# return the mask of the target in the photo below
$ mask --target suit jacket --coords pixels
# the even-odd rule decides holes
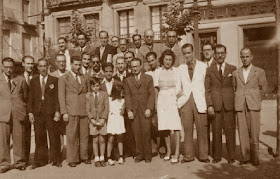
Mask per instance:
[[[127,111],[131,111],[134,113],[134,117],[136,115],[139,108],[143,114],[145,113],[146,109],[154,110],[155,102],[155,93],[154,88],[153,81],[152,77],[143,73],[142,72],[139,81],[137,82],[134,76],[131,76],[125,79],[124,83],[125,103]]]
[[[95,53],[95,47],[88,45],[86,45],[84,50],[82,52],[81,49],[79,46],[75,48],[75,54],[73,55],[77,56],[81,57],[81,56],[83,52],[89,52],[87,53],[91,54]]]
[[[86,108],[87,114],[89,119],[95,119],[95,120],[99,118],[99,119],[103,119],[107,120],[109,113],[109,99],[107,93],[103,91],[99,91],[99,93],[97,97],[97,105],[96,105],[95,104],[95,97],[94,95],[90,95],[86,102]],[[97,106],[97,109],[96,107],[94,106]]]
[[[243,68],[240,68],[233,72],[233,84],[235,91],[235,110],[237,111],[241,111],[244,109],[245,101],[250,111],[251,110],[257,111],[261,110],[261,106],[262,96],[266,92],[267,88],[267,82],[265,72],[263,69],[256,67],[252,65],[246,83],[245,82],[243,74]]]
[[[11,90],[9,88],[6,80],[3,74],[1,72],[0,77],[0,122],[4,122],[8,123],[12,117],[17,120],[22,121],[24,120],[26,115],[27,115],[26,108],[27,94],[28,88],[27,90],[27,85],[24,78],[20,76],[18,76],[12,79]]]
[[[28,113],[31,113],[35,115],[39,115],[42,111],[46,114],[54,114],[56,111],[59,112],[58,91],[58,78],[48,75],[47,81],[45,87],[44,101],[43,99],[42,101],[42,96],[40,80],[40,75],[35,75],[32,79],[30,83],[29,90],[29,96],[27,108],[28,109]]]
[[[205,88],[204,84],[205,80],[207,65],[204,63],[200,61],[196,60],[196,64],[194,69],[192,81],[190,78],[187,64],[183,64],[178,67],[178,71],[180,80],[178,80],[177,85],[178,86],[183,90],[183,96],[181,96],[177,101],[179,109],[180,108],[188,101],[192,93],[197,108],[199,113],[206,113],[207,108],[206,104],[205,93]]]
[[[101,57],[100,59],[102,65],[105,65],[103,64],[107,62],[107,58],[110,53],[112,55],[112,59],[113,57],[117,52],[117,48],[109,44],[108,43],[105,47],[104,51],[102,55],[102,59]],[[96,54],[100,57],[100,46],[95,49],[95,54]]]
[[[224,104],[225,111],[226,110],[234,110],[234,93],[232,76],[232,72],[236,70],[236,67],[232,65],[225,63],[225,67],[222,79],[220,76],[217,68],[217,64],[213,64],[208,68],[207,69],[205,80],[206,96],[206,100],[207,106],[213,106],[215,111],[221,111],[221,110]]]
[[[184,63],[184,59],[180,46],[179,47],[178,43],[176,43],[173,48],[171,48],[168,46],[165,47],[173,51],[175,55],[175,61],[173,66],[176,67],[177,67],[182,64]]]
[[[148,45],[145,45],[141,46],[138,53],[137,58],[141,59],[143,63],[143,69],[144,67],[145,71],[149,71],[150,69],[150,68],[146,60],[146,58],[145,58],[147,53],[151,51],[150,50],[147,46]],[[157,59],[159,59],[161,55],[164,50],[168,49],[167,47],[160,43],[155,43],[154,42],[152,51],[156,53],[157,55]],[[158,66],[160,66],[159,64],[159,60],[158,62]]]
[[[109,93],[106,86],[105,81],[103,81],[100,86],[100,90],[106,92],[109,96]],[[113,80],[112,78],[113,82],[112,90],[115,85],[119,85],[123,86],[123,83],[122,82],[118,80],[114,80],[114,77]]]
[[[67,114],[73,116],[87,116],[86,107],[86,94],[88,91],[88,79],[84,75],[80,75],[81,83],[80,85],[75,79],[71,72],[66,73],[66,74],[59,78],[58,83],[58,93],[60,108],[61,114]]]

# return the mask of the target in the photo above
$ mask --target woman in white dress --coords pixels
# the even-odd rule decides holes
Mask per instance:
[[[175,134],[176,147],[174,155],[171,160],[171,163],[178,163],[179,157],[180,134],[181,126],[181,121],[177,105],[177,96],[181,90],[177,88],[177,81],[178,77],[177,76],[176,69],[173,65],[175,61],[175,57],[174,53],[170,50],[165,50],[162,54],[159,60],[162,67],[156,70],[155,77],[155,86],[159,88],[157,107],[158,121],[158,130],[163,132],[164,137],[165,135],[165,139],[167,150],[165,158],[164,156],[164,161],[168,161],[171,157],[171,151],[170,132],[173,130]]]

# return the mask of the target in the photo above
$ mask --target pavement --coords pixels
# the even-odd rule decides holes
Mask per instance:
[[[89,178],[108,179],[106,178],[119,179],[140,179],[144,178],[153,179],[194,179],[198,178],[205,179],[250,179],[265,179],[267,178],[280,179],[280,160],[273,157],[276,152],[276,125],[277,127],[276,101],[267,100],[262,102],[260,141],[260,156],[261,164],[259,167],[255,167],[249,164],[241,166],[237,160],[232,166],[228,164],[226,159],[223,158],[221,162],[217,164],[208,164],[202,163],[197,160],[189,163],[178,163],[173,165],[169,162],[165,162],[158,157],[154,157],[151,164],[143,162],[135,164],[132,158],[127,158],[125,164],[119,165],[116,161],[115,166],[110,166],[99,168],[94,167],[94,164],[89,165],[81,164],[74,168],[70,168],[64,160],[63,167],[59,168],[49,165],[30,171],[28,167],[26,171],[11,170],[4,174],[0,174],[0,179],[25,178],[23,179],[36,178],[50,178],[54,179],[57,178],[61,179],[65,178],[69,179],[80,178],[84,179]],[[236,159],[240,161],[240,155],[238,133],[236,133],[237,135]],[[31,153],[33,153],[35,148],[34,145],[34,135],[32,141]],[[225,142],[223,148],[223,156],[226,156]],[[195,131],[193,136],[196,136]],[[209,159],[213,160],[210,156]]]

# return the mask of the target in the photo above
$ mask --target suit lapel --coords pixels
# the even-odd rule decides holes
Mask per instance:
[[[79,86],[79,94],[81,92],[84,86],[85,80],[85,76],[83,75],[80,76],[81,84]]]
[[[186,65],[186,76],[190,83],[192,80],[190,78],[188,69],[188,65]]]
[[[212,63],[210,67],[211,69],[211,70],[217,78],[217,80],[218,78],[220,82],[222,80],[220,76],[219,72],[217,68],[217,65],[215,64],[212,65]]]
[[[10,91],[9,87],[8,86],[7,82],[3,74],[1,74],[0,77],[0,82],[5,85],[3,85],[6,89],[6,90]]]
[[[238,71],[238,76],[245,86],[245,80],[243,74],[242,68],[241,67]]]
[[[97,105],[98,105],[103,97],[101,96],[103,95],[100,91],[99,94],[97,96]]]
[[[247,84],[255,75],[256,68],[252,65],[246,82]]]
[[[140,78],[138,82],[138,86],[140,86],[138,88],[141,86],[145,79],[145,75],[142,73],[141,72]]]
[[[75,88],[79,90],[80,85],[78,83],[75,79],[73,75],[71,73],[71,72],[67,74],[67,76],[68,74],[67,79],[71,85]]]
[[[197,75],[198,73],[199,75],[200,69],[200,65],[197,59],[196,61],[196,65],[195,65],[193,74],[192,81],[195,80],[195,79]]]
[[[134,84],[136,88],[139,88],[139,83],[136,81],[135,76],[132,76],[131,79],[132,83]]]
[[[224,79],[227,77],[230,72],[230,67],[226,62],[225,64],[225,68],[223,76],[223,80]]]
[[[47,80],[45,87],[45,92],[46,92],[50,85],[52,81],[52,79],[49,74]]]

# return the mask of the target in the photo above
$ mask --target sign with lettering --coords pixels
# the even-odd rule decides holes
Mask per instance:
[[[206,7],[203,7],[199,9],[200,13],[200,20],[206,20],[217,19],[228,18],[244,16],[248,16],[252,15],[261,14],[273,13],[275,8],[275,6],[274,1],[263,1],[261,2],[255,2],[253,3],[229,5],[217,7],[214,6],[210,8]]]

